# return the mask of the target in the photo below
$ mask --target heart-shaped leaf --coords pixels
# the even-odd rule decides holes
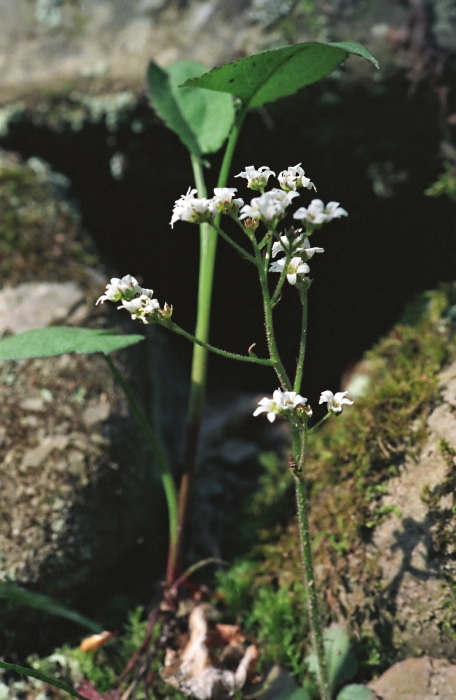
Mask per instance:
[[[376,59],[360,44],[352,42],[328,43],[307,42],[299,44],[282,47],[263,52],[214,69],[199,77],[188,80],[184,85],[229,93],[240,99],[245,107],[256,107],[294,93],[301,88],[318,80],[330,73],[351,54],[364,58],[378,67]]]
[[[137,343],[144,339],[142,335],[118,335],[113,330],[105,329],[90,329],[67,327],[52,326],[23,332],[0,340],[0,359],[25,359],[54,356],[72,352],[81,353],[90,353],[101,352],[107,355],[112,352]]]
[[[222,93],[215,96],[213,91],[202,89],[192,89],[180,86],[190,78],[203,74],[208,69],[203,64],[191,61],[180,61],[164,69],[153,62],[149,64],[147,72],[147,82],[149,95],[152,106],[170,129],[176,133],[182,142],[191,153],[198,157],[219,150],[228,136],[234,120],[235,113],[232,96]]]

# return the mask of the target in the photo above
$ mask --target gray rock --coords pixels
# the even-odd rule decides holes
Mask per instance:
[[[153,461],[132,419],[125,399],[102,356],[69,354],[54,358],[0,362],[0,404],[3,410],[0,437],[0,580],[65,599],[68,604],[93,590],[126,552],[153,527],[158,534],[155,544],[157,566],[151,563],[151,575],[159,575],[165,518],[161,487],[153,474]],[[9,285],[0,291],[0,333],[14,333],[51,324],[118,327],[119,332],[129,329],[120,325],[128,319],[94,303],[109,279],[92,265],[97,263],[90,241],[81,229],[77,212],[63,197],[61,186],[14,159],[1,159],[3,212],[8,212],[8,224],[16,226],[7,254],[8,265],[4,280]],[[112,357],[125,375],[144,410],[148,379],[145,348],[136,347]],[[19,634],[30,635],[30,624],[14,626]]]

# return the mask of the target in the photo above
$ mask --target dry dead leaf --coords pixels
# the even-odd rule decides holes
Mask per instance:
[[[253,671],[258,655],[258,648],[253,644],[242,650],[235,671],[224,667],[223,649],[219,659],[213,658],[215,646],[214,641],[214,635],[207,620],[212,616],[213,610],[207,603],[196,606],[190,614],[188,619],[189,637],[187,644],[180,650],[167,649],[164,667],[161,674],[165,681],[186,695],[194,697],[200,700],[225,700],[243,687],[247,679]],[[238,641],[242,636],[239,628],[235,630],[234,626],[222,625],[221,628],[234,628],[220,630],[218,625],[216,631],[218,638],[225,642],[225,650],[229,647],[239,647]],[[232,641],[223,640],[223,634],[227,635]]]

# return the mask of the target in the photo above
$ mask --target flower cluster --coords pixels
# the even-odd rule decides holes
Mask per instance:
[[[264,398],[260,400],[258,408],[255,410],[253,415],[256,416],[263,412],[266,412],[268,420],[272,423],[275,419],[277,414],[293,410],[298,406],[305,406],[307,399],[292,391],[282,391],[280,388],[274,391],[272,399]],[[309,417],[312,415],[312,411],[310,407],[306,407],[306,412]]]
[[[242,199],[235,199],[234,194],[237,190],[237,188],[215,188],[213,198],[200,198],[196,197],[197,190],[189,188],[186,194],[176,201],[173,208],[173,212],[170,224],[172,228],[175,222],[180,220],[192,223],[201,223],[213,220],[218,213],[222,213],[226,214],[237,213],[239,209],[244,203]]]
[[[282,189],[274,188],[252,199],[250,205],[244,205],[240,211],[240,220],[248,218],[263,222],[274,226],[285,216],[287,208],[294,197],[299,196],[299,192],[291,191],[286,192]]]
[[[316,190],[314,183],[310,181],[310,179],[306,177],[304,171],[301,167],[301,162],[295,166],[291,166],[287,169],[278,174],[278,180],[282,189],[286,191],[295,190],[299,187]]]
[[[269,176],[275,176],[275,172],[271,170],[266,166],[261,166],[258,170],[253,166],[246,166],[246,170],[234,176],[237,177],[241,177],[247,179],[247,187],[251,189],[263,192],[268,182]]]
[[[108,301],[121,302],[121,305],[116,308],[121,309],[126,309],[130,314],[133,320],[140,319],[145,325],[152,321],[169,319],[172,314],[172,307],[166,303],[162,309],[158,300],[153,298],[153,290],[141,287],[135,278],[130,275],[127,275],[122,278],[114,278],[107,284],[105,294],[99,297],[96,304]]]
[[[196,197],[197,190],[191,188],[174,203],[171,221],[171,228],[177,220],[194,223],[212,222],[218,214],[226,214],[238,217],[240,221],[247,220],[245,225],[250,228],[249,221],[261,222],[274,228],[285,215],[288,207],[294,198],[298,196],[297,188],[316,189],[314,183],[307,177],[300,163],[280,172],[277,178],[281,188],[273,188],[264,192],[270,177],[277,175],[268,166],[262,166],[257,169],[253,166],[246,166],[246,169],[234,176],[247,179],[247,188],[260,192],[260,196],[253,198],[249,204],[244,204],[244,200],[235,197],[236,188],[215,188],[213,198]],[[314,199],[307,208],[301,206],[293,216],[307,225],[307,234],[309,235],[323,224],[348,214],[337,202],[330,202],[325,206],[322,200]],[[308,254],[307,259],[312,255]]]
[[[282,391],[279,387],[273,394],[272,399],[265,397],[259,401],[258,406],[252,415],[256,416],[266,411],[268,420],[272,423],[278,414],[282,414],[287,411],[291,411],[298,406],[304,406],[308,417],[312,417],[312,410],[310,406],[306,406],[307,400],[295,392],[289,391]],[[321,393],[319,404],[327,402],[328,413],[338,414],[342,412],[344,403],[351,406],[354,402],[346,398],[347,392],[338,392],[334,395],[331,391],[327,390]]]
[[[302,229],[296,230],[292,228],[282,236],[273,244],[271,253],[273,258],[280,252],[286,253],[284,257],[270,264],[269,271],[281,273],[286,268],[287,281],[292,285],[296,284],[298,276],[303,277],[311,271],[306,261],[310,259],[315,253],[321,253],[325,250],[320,247],[311,247],[308,237],[302,234]]]

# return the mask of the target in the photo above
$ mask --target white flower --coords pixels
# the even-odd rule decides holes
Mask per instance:
[[[274,257],[280,252],[289,253],[287,252],[296,253],[302,253],[304,252],[307,257],[306,259],[310,259],[315,253],[320,253],[324,252],[324,249],[320,247],[315,247],[311,248],[309,240],[307,236],[300,235],[300,236],[294,239],[288,235],[281,236],[279,241],[275,242],[272,247],[272,257]],[[292,232],[295,234],[299,233],[301,229]]]
[[[302,248],[297,249],[302,253],[306,253],[305,254],[309,260],[316,253],[323,253],[324,249],[320,247],[310,247],[310,243],[308,237],[305,237],[302,247]]]
[[[305,276],[310,270],[309,266],[299,257],[293,257],[288,263],[286,268],[287,280],[291,285],[295,285],[297,280],[297,276]],[[285,267],[286,262],[286,258],[283,258],[271,264],[269,271],[281,273]]]
[[[114,301],[118,301],[123,298],[128,299],[132,299],[136,294],[152,290],[143,290],[140,286],[135,278],[130,275],[127,275],[122,278],[112,278],[106,287],[106,291],[104,295],[100,296],[96,303],[96,306],[99,302],[104,303],[105,300]]]
[[[274,391],[272,399],[264,398],[260,400],[258,408],[254,411],[253,415],[256,416],[263,412],[267,412],[267,417],[270,422],[274,422],[276,415],[284,411],[291,411],[299,405],[304,405],[307,403],[307,399],[294,392],[287,391],[283,392],[280,388]]]
[[[277,187],[251,200],[250,205],[244,205],[241,210],[240,219],[250,218],[263,221],[267,224],[283,218],[289,205],[294,197],[299,196],[298,192],[285,192]]]
[[[339,218],[342,216],[346,216],[349,214],[344,209],[340,207],[338,202],[330,202],[325,206],[322,200],[314,199],[307,208],[302,207],[297,210],[293,216],[293,218],[300,220],[303,222],[305,221],[312,225],[317,226],[330,221],[335,218]]]
[[[346,398],[347,392],[338,392],[334,395],[331,391],[327,390],[322,392],[320,397],[319,404],[327,402],[327,407],[328,411],[337,414],[342,412],[344,403],[351,406],[354,402]]]
[[[335,218],[339,218],[342,216],[348,216],[348,212],[340,206],[338,202],[330,201],[326,206],[325,210],[328,222]]]
[[[286,191],[295,190],[299,187],[305,187],[308,189],[312,189],[316,190],[314,183],[309,180],[305,175],[304,171],[301,167],[301,162],[295,166],[291,166],[287,169],[278,174],[278,179],[281,187]]]
[[[228,213],[235,208],[239,209],[240,207],[244,205],[244,201],[240,198],[234,198],[234,195],[237,190],[236,188],[229,188],[226,187],[222,188],[214,188],[214,195],[212,202],[217,210],[223,213]]]
[[[186,194],[181,196],[181,198],[174,203],[172,219],[170,223],[172,228],[176,221],[180,220],[195,223],[199,223],[210,220],[217,212],[213,199],[201,198],[194,197],[198,190],[189,188]]]
[[[247,179],[247,187],[251,189],[257,190],[262,192],[266,186],[269,178],[271,175],[275,176],[275,173],[266,166],[261,166],[257,171],[254,166],[246,166],[246,169],[233,177],[242,177]]]
[[[140,296],[130,301],[123,300],[121,306],[118,307],[119,309],[124,308],[130,313],[133,320],[140,319],[144,324],[148,324],[147,316],[152,314],[161,308],[157,299],[152,299],[150,295],[142,294]]]

